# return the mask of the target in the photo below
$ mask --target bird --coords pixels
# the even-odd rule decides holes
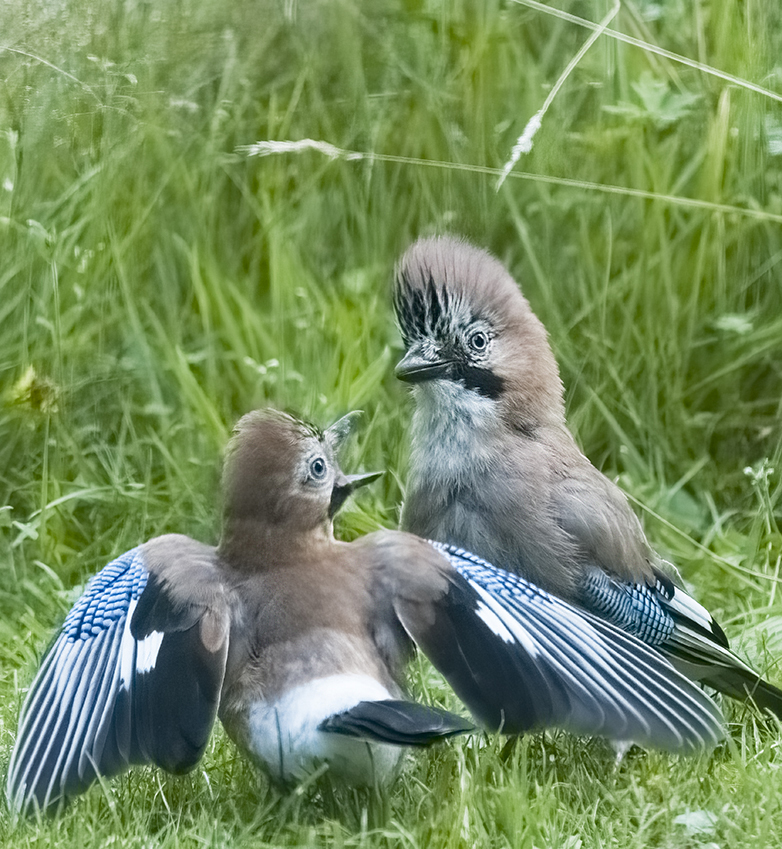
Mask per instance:
[[[345,475],[336,456],[357,419],[352,413],[323,430],[272,408],[248,412],[235,427],[223,464],[223,532],[216,547],[176,533],[156,537],[117,557],[93,577],[65,619],[29,688],[11,757],[6,792],[11,811],[54,813],[98,778],[120,774],[135,764],[154,764],[176,775],[194,768],[202,756],[218,716],[232,741],[274,780],[289,785],[323,769],[350,786],[384,786],[394,779],[404,749],[475,731],[475,722],[453,712],[412,701],[405,692],[404,669],[416,645],[424,652],[483,728],[513,735],[552,727],[689,754],[716,745],[725,733],[719,707],[657,652],[614,626],[465,551],[396,530],[379,530],[347,543],[334,538],[333,517],[350,494],[378,474]]]
[[[676,569],[653,549],[623,491],[591,463],[578,446],[566,423],[563,385],[546,330],[510,273],[494,255],[462,239],[448,235],[416,240],[400,258],[394,273],[393,305],[406,352],[395,367],[395,376],[411,385],[414,407],[409,437],[410,457],[400,527],[417,535],[457,545],[614,624],[666,654],[682,673],[734,698],[752,701],[782,718],[782,690],[764,680],[730,649],[728,638],[709,612],[686,591]]]

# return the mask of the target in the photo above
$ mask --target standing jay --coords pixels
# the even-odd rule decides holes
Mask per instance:
[[[562,382],[544,327],[504,266],[488,253],[456,238],[419,239],[402,257],[395,274],[394,307],[407,352],[395,368],[398,378],[412,384],[415,403],[410,438],[412,452],[401,528],[418,535],[463,547],[582,609],[599,616],[666,654],[683,673],[737,699],[752,698],[758,706],[782,717],[782,691],[761,678],[730,649],[725,634],[706,609],[684,590],[673,568],[652,549],[622,490],[593,466],[578,447],[566,424]]]

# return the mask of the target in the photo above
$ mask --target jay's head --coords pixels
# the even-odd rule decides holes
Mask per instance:
[[[459,395],[469,393],[497,403],[502,411],[514,418],[521,416],[532,424],[559,421],[563,418],[562,389],[557,366],[549,345],[546,331],[513,279],[501,263],[488,253],[456,238],[440,237],[419,240],[410,247],[398,264],[395,277],[394,308],[407,352],[396,368],[397,377],[434,394],[444,381]],[[441,398],[454,397],[452,393],[440,393]]]
[[[237,424],[227,450],[223,478],[224,500],[224,517],[227,524],[233,521],[249,520],[273,527],[285,527],[292,533],[302,533],[324,527],[330,530],[333,517],[354,489],[376,479],[380,473],[360,475],[345,475],[338,464],[337,456],[359,413],[350,413],[323,431],[276,410],[266,409],[248,413]]]

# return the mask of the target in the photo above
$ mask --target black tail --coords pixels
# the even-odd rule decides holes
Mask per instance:
[[[762,710],[770,711],[782,720],[782,690],[766,681],[755,673],[748,672],[741,668],[718,669],[702,678],[702,682],[733,698],[740,700],[752,700]]]
[[[319,726],[320,730],[368,740],[398,745],[415,746],[425,746],[441,739],[475,730],[475,726],[467,720],[448,711],[402,700],[383,700],[379,701],[362,701],[349,710],[328,717]]]
[[[751,700],[762,710],[770,711],[782,720],[782,689],[766,681],[727,647],[719,644],[685,623],[677,623],[677,628],[669,642],[659,648],[667,654],[673,665],[690,678],[697,680],[732,698],[743,701]]]

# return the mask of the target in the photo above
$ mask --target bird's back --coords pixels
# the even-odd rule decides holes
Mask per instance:
[[[372,628],[378,625],[372,610],[368,568],[351,546],[329,540],[327,551],[313,551],[294,562],[267,563],[262,574],[248,578],[226,572],[242,605],[234,620],[220,710],[221,721],[237,744],[266,765],[272,775],[284,781],[300,779],[327,761],[332,772],[357,785],[384,781],[391,775],[400,755],[399,749],[352,739],[323,731],[319,726],[330,717],[363,702],[397,698],[402,694],[396,680],[409,649],[409,640],[401,631],[391,647],[395,657],[381,655],[373,640]]]

